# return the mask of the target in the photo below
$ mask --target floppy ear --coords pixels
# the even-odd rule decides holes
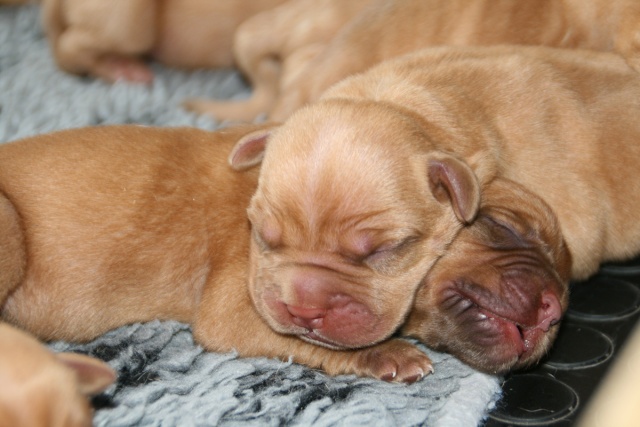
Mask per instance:
[[[459,220],[465,224],[471,223],[475,217],[479,209],[481,193],[479,184],[477,178],[469,166],[464,162],[444,153],[440,153],[429,160],[428,169],[428,176],[431,190],[436,199],[442,203],[450,202],[455,213]]]
[[[97,359],[79,354],[71,353],[59,353],[55,355],[62,363],[75,372],[78,379],[79,389],[82,394],[87,396],[97,394],[103,391],[113,383],[117,378],[115,373],[109,365]]]
[[[261,129],[250,133],[241,138],[236,144],[232,150],[228,159],[232,169],[240,171],[248,169],[260,163],[264,156],[264,151],[266,148],[267,141],[274,128],[269,128],[265,129]]]

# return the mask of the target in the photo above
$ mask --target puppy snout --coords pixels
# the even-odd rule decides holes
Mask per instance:
[[[389,335],[389,328],[379,315],[375,314],[368,305],[365,298],[358,298],[350,293],[356,285],[343,279],[335,272],[325,268],[309,267],[305,266],[292,273],[288,283],[289,291],[284,293],[285,297],[280,302],[286,311],[283,310],[286,318],[282,318],[283,322],[303,328],[309,332],[304,336],[308,339],[339,347],[353,348],[371,344],[380,340]]]
[[[364,301],[360,301],[349,292],[353,285],[347,281],[341,280],[334,272],[321,269],[309,268],[304,268],[292,276],[291,282],[294,298],[287,301],[289,311],[293,317],[312,323],[320,323],[323,318],[337,311],[353,312],[358,310],[348,309],[350,307],[367,305]]]
[[[330,272],[319,269],[307,268],[302,268],[292,275],[291,284],[295,301],[292,305],[298,309],[300,316],[295,316],[308,319],[322,316],[321,312],[331,308],[335,305],[335,298],[337,294],[345,294],[345,284],[343,283]]]

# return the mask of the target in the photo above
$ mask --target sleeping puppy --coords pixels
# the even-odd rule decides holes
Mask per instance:
[[[190,69],[231,67],[234,63],[232,52],[232,42],[235,31],[239,24],[254,14],[274,7],[286,0],[213,1],[209,0],[131,0],[124,2],[114,2],[102,0],[42,0],[44,26],[56,61],[63,70],[75,74],[88,74],[112,82],[119,80],[148,83],[154,78],[152,72],[144,62],[146,56],[171,66]]]
[[[255,310],[246,284],[251,233],[245,212],[257,185],[257,170],[238,173],[229,168],[226,157],[235,141],[266,131],[268,125],[209,132],[185,128],[169,129],[129,126],[85,128],[44,135],[0,145],[0,317],[45,340],[86,341],[124,324],[159,319],[171,319],[192,324],[195,340],[209,351],[237,351],[241,356],[292,357],[296,362],[323,369],[333,375],[351,373],[401,382],[413,382],[433,370],[425,353],[406,341],[394,339],[379,343],[390,335],[387,330],[372,330],[365,324],[349,325],[348,320],[359,316],[348,311],[343,314],[347,349],[373,344],[358,350],[337,351],[274,332]],[[400,289],[384,293],[404,300],[397,302],[380,300],[370,311],[384,318],[405,316],[396,312],[397,304],[410,305],[412,298]]]
[[[355,5],[339,0],[311,4],[306,0],[288,2],[276,9],[255,16],[244,23],[237,31],[234,49],[238,64],[256,90],[256,95],[243,104],[218,102],[190,101],[185,104],[190,110],[215,116],[220,119],[252,120],[260,113],[266,113],[271,120],[284,120],[299,107],[318,98],[328,87],[346,77],[366,70],[379,62],[430,46],[441,45],[484,45],[507,44],[542,45],[615,51],[623,55],[633,67],[640,70],[640,4],[634,0],[530,0],[524,1],[502,0],[376,0]],[[297,55],[308,48],[308,43],[297,35],[300,27],[323,28],[326,24],[323,19],[325,9],[337,15],[343,9],[352,20],[340,22],[340,31],[319,47],[315,44],[310,55]],[[292,22],[278,18],[290,16],[304,16]],[[296,56],[304,57],[290,62],[288,58]],[[270,25],[261,24],[268,18]]]
[[[509,180],[497,179],[485,188],[481,209],[473,225],[463,228],[443,257],[436,262],[418,291],[413,308],[401,330],[402,334],[417,338],[431,348],[449,352],[468,364],[484,371],[495,373],[522,368],[535,363],[546,353],[558,332],[557,325],[568,304],[568,286],[571,270],[571,259],[555,215],[543,200],[521,186]]]
[[[68,353],[53,353],[27,334],[4,323],[0,323],[0,401],[0,425],[15,427],[88,427],[92,425],[92,412],[87,400],[87,396],[99,393],[115,381],[115,374],[107,364],[83,355]]]
[[[428,135],[418,122],[403,114],[371,102],[352,107],[349,102],[330,101],[331,117],[316,109],[301,110],[280,128],[259,130],[240,140],[230,156],[232,167],[243,170],[261,160],[265,142],[270,139],[257,191],[247,210],[252,229],[249,287],[257,309],[274,330],[333,348],[370,345],[378,339],[391,336],[402,322],[412,303],[413,296],[434,262],[441,257],[460,229],[474,220],[479,206],[481,185],[471,167],[459,158],[427,142]]]
[[[263,160],[258,188],[248,211],[254,231],[251,253],[250,287],[258,310],[275,330],[334,346],[354,336],[338,326],[348,317],[350,324],[370,325],[377,331],[392,330],[393,319],[376,323],[378,307],[391,304],[398,286],[406,296],[419,289],[424,277],[462,228],[476,219],[481,196],[496,178],[511,180],[541,198],[554,212],[572,257],[571,278],[582,279],[594,273],[602,261],[627,258],[640,252],[640,225],[634,216],[640,209],[638,166],[640,162],[640,127],[637,122],[640,77],[620,56],[608,53],[540,47],[432,48],[386,63],[335,85],[318,101],[295,112],[281,127],[259,131],[248,140],[240,140],[232,154],[231,164],[240,169]],[[558,316],[537,314],[558,306],[564,310],[563,293],[551,287],[543,299],[539,292],[529,295],[531,311],[525,320],[506,317],[505,331],[512,334],[520,322],[523,328],[536,327],[535,318],[555,323]],[[486,370],[500,370],[507,363],[499,358],[483,365]],[[463,299],[478,303],[477,295],[459,291]],[[519,291],[504,287],[507,301]],[[401,312],[407,301],[393,301]],[[496,278],[486,285],[497,289]]]

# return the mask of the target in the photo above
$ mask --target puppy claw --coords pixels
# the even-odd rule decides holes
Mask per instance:
[[[433,367],[430,360],[425,353],[412,344],[406,341],[398,339],[393,339],[361,351],[361,355],[358,360],[360,371],[367,375],[389,382],[394,382],[410,384],[422,380],[425,376],[434,372]]]
[[[393,372],[382,375],[380,379],[381,379],[384,381],[390,382],[394,380],[396,378],[397,374],[395,371]]]
[[[411,376],[404,378],[403,382],[407,384],[411,384],[420,380],[423,378],[424,378],[424,373],[421,372],[421,373]]]

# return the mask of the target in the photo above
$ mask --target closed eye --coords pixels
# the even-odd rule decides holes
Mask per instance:
[[[252,228],[252,238],[258,247],[261,251],[267,251],[272,249],[256,228]]]
[[[486,221],[490,224],[491,246],[497,249],[503,249],[507,250],[511,249],[524,248],[531,246],[531,243],[526,240],[525,236],[511,224],[498,220],[495,218],[487,216]]]
[[[370,267],[377,269],[385,269],[405,255],[410,251],[414,243],[418,241],[418,238],[413,236],[399,241],[388,242],[383,244],[364,257],[363,262]]]

